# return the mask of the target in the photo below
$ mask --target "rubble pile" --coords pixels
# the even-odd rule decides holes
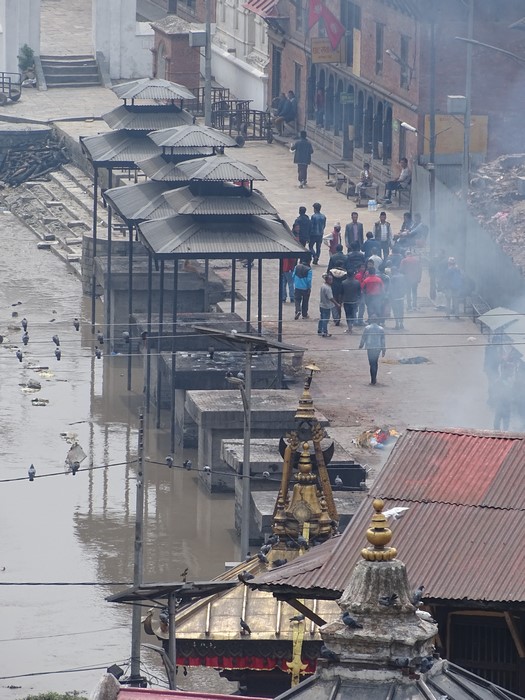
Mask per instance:
[[[3,159],[0,164],[0,180],[3,185],[16,186],[30,180],[34,180],[40,178],[57,169],[63,164],[69,162],[69,156],[64,145],[54,138],[49,138],[45,142],[37,144],[33,143],[20,143],[6,151]]]
[[[470,210],[484,228],[489,231],[502,250],[518,265],[525,271],[525,154],[503,155],[491,162],[481,165],[470,180],[469,203]]]

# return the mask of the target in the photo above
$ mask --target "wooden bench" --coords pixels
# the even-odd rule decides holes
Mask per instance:
[[[357,207],[368,205],[367,204],[370,199],[375,199],[377,203],[379,192],[379,184],[372,184],[365,187],[361,187],[359,191],[359,196],[355,195],[355,202]],[[362,200],[365,200],[365,204],[362,204]],[[347,199],[349,196],[347,193]]]
[[[348,166],[347,161],[341,161],[343,162],[328,163],[327,168],[327,172],[328,180],[335,179],[335,185],[336,191],[341,192],[346,195],[347,198],[355,193],[355,184],[352,179],[353,173]]]

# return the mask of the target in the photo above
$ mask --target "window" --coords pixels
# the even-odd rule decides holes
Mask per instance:
[[[354,30],[361,30],[361,7],[355,3],[348,0],[345,2],[341,2],[340,18],[342,23],[346,30],[346,63],[349,67],[353,65],[354,39]]]
[[[303,0],[296,0],[295,5],[295,27],[296,31],[301,32],[303,29],[303,15],[304,11],[303,6]]]
[[[411,73],[409,62],[409,46],[410,38],[404,35],[401,36],[400,55],[400,64],[401,68],[400,79],[400,85],[402,88],[409,89],[410,85]]]
[[[301,94],[301,87],[302,67],[300,63],[294,62],[294,93],[298,101]]]
[[[383,69],[384,42],[384,25],[380,23],[376,23],[376,50],[375,67],[375,71],[376,75],[382,75]]]

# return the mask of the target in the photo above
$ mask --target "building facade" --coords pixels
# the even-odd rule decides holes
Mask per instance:
[[[466,43],[455,38],[468,36],[468,4],[448,0],[438,3],[418,0],[267,0],[265,18],[268,25],[269,59],[268,101],[291,89],[297,94],[299,105],[299,124],[307,128],[310,137],[339,159],[351,160],[359,167],[364,160],[373,161],[376,175],[388,177],[400,158],[428,160],[429,142],[429,115],[433,108],[436,115],[436,152],[443,162],[457,163],[463,148],[463,115],[447,115],[447,96],[466,94]],[[471,78],[472,149],[481,159],[520,150],[519,120],[524,108],[523,63],[490,48],[474,45]],[[498,46],[525,58],[525,32],[509,28],[523,16],[523,4],[516,0],[497,5],[489,0],[473,0],[473,36],[476,41]],[[330,42],[331,29],[322,17],[315,22],[316,7],[327,8],[342,26],[343,36],[335,50]],[[432,76],[436,94],[432,100]]]

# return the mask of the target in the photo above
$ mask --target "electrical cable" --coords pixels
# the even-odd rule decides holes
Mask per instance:
[[[75,473],[85,472],[119,466],[130,466],[137,463],[137,459],[127,462],[123,462],[80,468]],[[57,472],[42,474],[35,474],[33,478],[35,480],[41,478],[69,475],[70,472],[66,471]],[[0,479],[0,483],[5,483],[29,480],[28,475],[23,477],[19,477],[4,479]]]

